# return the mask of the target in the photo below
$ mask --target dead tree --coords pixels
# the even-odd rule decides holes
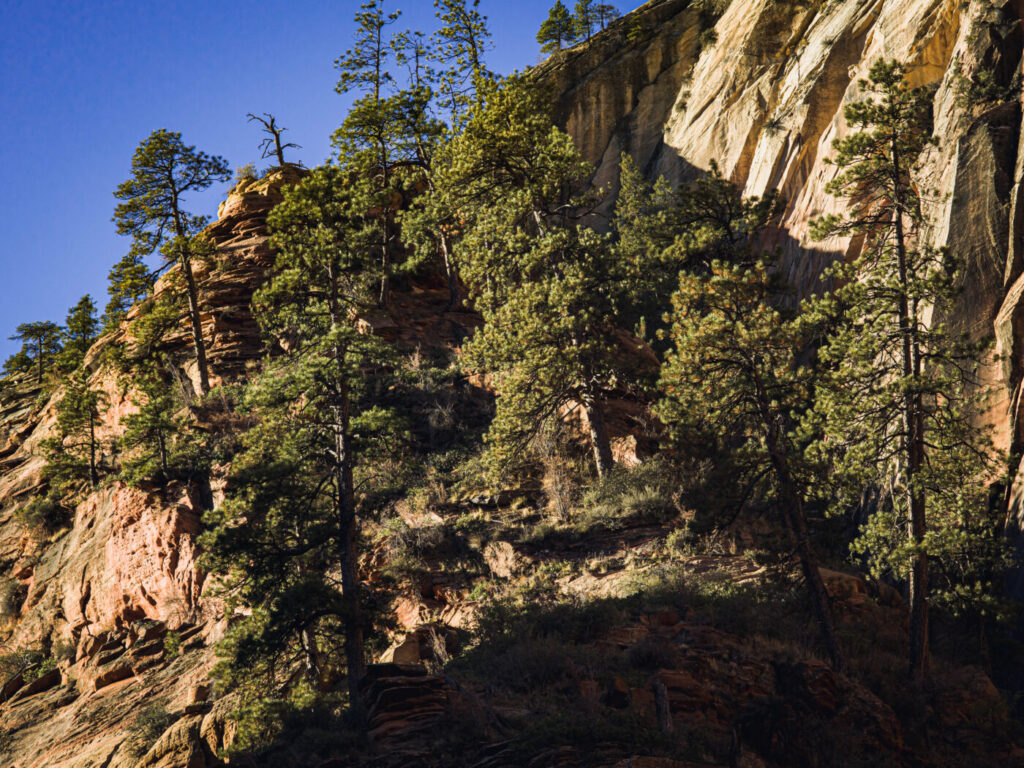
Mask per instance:
[[[265,112],[263,118],[252,113],[248,113],[249,122],[258,121],[263,127],[263,132],[267,134],[259,146],[262,153],[260,158],[276,157],[280,166],[285,166],[284,150],[288,148],[301,148],[301,146],[291,142],[282,143],[281,135],[286,129],[277,125],[275,116]]]

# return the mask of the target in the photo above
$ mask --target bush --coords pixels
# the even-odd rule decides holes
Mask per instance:
[[[620,467],[596,482],[587,490],[582,499],[579,520],[585,527],[595,527],[599,525],[614,529],[630,523],[643,524],[663,523],[677,516],[681,510],[675,478],[667,462],[655,459],[630,469]]]
[[[129,728],[129,734],[125,743],[129,753],[136,758],[141,758],[176,720],[177,716],[169,712],[164,704],[158,703],[150,703],[141,708],[135,720]]]
[[[631,666],[644,671],[653,671],[675,667],[678,655],[672,645],[659,638],[651,637],[646,637],[626,652],[626,662]]]
[[[31,534],[38,537],[50,536],[68,526],[71,521],[71,511],[67,509],[60,503],[60,499],[51,493],[45,496],[36,497],[15,513],[15,519]]]
[[[181,652],[181,643],[180,634],[175,631],[168,631],[164,637],[163,645],[167,659],[170,660],[178,657]]]
[[[0,620],[11,620],[20,615],[21,607],[27,595],[27,587],[14,578],[10,577],[2,577],[0,581]]]
[[[38,662],[29,668],[23,673],[23,677],[26,683],[31,682],[43,676],[48,673],[57,669],[57,660],[52,656],[42,656]]]
[[[390,525],[393,532],[387,546],[389,561],[389,569],[394,572],[410,574],[427,570],[430,564],[443,562],[450,567],[458,565],[469,566],[475,571],[479,565],[480,554],[473,550],[466,538],[450,526],[443,524],[418,526],[412,527],[399,520],[393,520]]]
[[[256,168],[254,163],[250,162],[242,165],[235,169],[234,176],[236,183],[244,180],[249,181],[253,181],[258,178]]]
[[[26,672],[29,668],[42,662],[44,658],[42,651],[37,648],[22,648],[6,654],[0,655],[0,682],[5,682],[18,675]]]

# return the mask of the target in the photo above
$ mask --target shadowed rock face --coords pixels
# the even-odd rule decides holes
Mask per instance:
[[[908,66],[911,83],[935,87],[934,123],[937,145],[924,153],[918,176],[926,197],[930,226],[925,236],[932,246],[948,247],[967,264],[962,295],[948,322],[978,340],[994,340],[993,350],[983,358],[982,378],[992,389],[986,421],[998,446],[1017,451],[1024,443],[1020,393],[1024,374],[1024,255],[1024,209],[1020,200],[1024,169],[1020,96],[1007,87],[1001,99],[963,98],[965,80],[987,71],[1004,87],[1021,68],[1023,3],[1011,0],[850,0],[846,2],[751,0],[733,2],[717,23],[712,43],[699,46],[699,17],[685,0],[649,4],[596,39],[546,64],[558,94],[557,115],[596,169],[595,182],[615,188],[619,154],[626,150],[653,179],[659,175],[683,184],[715,163],[751,197],[778,191],[786,203],[781,225],[766,245],[782,247],[787,278],[804,294],[816,290],[823,270],[832,259],[854,257],[860,244],[844,240],[813,242],[808,232],[813,218],[841,210],[841,203],[825,191],[837,170],[827,163],[833,141],[848,134],[842,108],[862,95],[859,82],[879,58],[897,58]],[[1024,472],[1018,472],[1009,503],[1010,520],[1019,528],[1024,517]],[[647,31],[626,40],[630,25]]]

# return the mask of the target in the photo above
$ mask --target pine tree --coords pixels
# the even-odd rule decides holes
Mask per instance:
[[[439,257],[447,279],[449,296],[448,309],[455,309],[460,303],[458,270],[454,258],[452,241],[456,226],[451,210],[438,205],[435,155],[446,133],[450,135],[461,128],[472,108],[479,107],[488,83],[492,82],[494,76],[486,67],[483,56],[490,45],[486,19],[476,11],[478,0],[469,9],[465,0],[435,0],[436,14],[443,26],[433,35],[428,55],[440,68],[430,74],[437,93],[431,94],[450,115],[452,125],[447,127],[430,117],[425,109],[419,128],[413,127],[412,134],[422,137],[419,144],[428,150],[422,153],[421,174],[413,185],[426,188],[427,194],[414,196],[412,203],[400,213],[403,241],[412,253],[411,266]]]
[[[777,281],[770,278],[771,262],[745,266],[714,261],[708,274],[680,273],[668,335],[673,345],[662,368],[660,386],[664,396],[655,409],[682,451],[718,446],[718,459],[728,465],[728,483],[748,489],[746,495],[770,499],[789,531],[826,648],[837,671],[845,664],[835,633],[830,603],[810,543],[804,510],[807,490],[818,478],[802,459],[807,438],[800,434],[800,419],[811,403],[814,375],[798,363],[805,341],[800,318],[777,308],[781,296]]]
[[[486,17],[477,12],[480,0],[435,0],[436,15],[442,26],[433,35],[432,55],[441,67],[438,77],[438,98],[450,114],[452,128],[458,129],[465,114],[472,105],[479,103],[479,92],[482,82],[494,78],[484,62],[484,55],[491,46]]]
[[[65,322],[63,348],[59,356],[57,366],[62,372],[69,373],[80,365],[89,349],[98,337],[100,323],[96,315],[96,309],[91,296],[85,295],[75,306],[70,309]]]
[[[83,356],[92,345],[98,336],[99,322],[96,316],[96,308],[91,296],[87,294],[70,310],[67,316],[65,326],[65,349],[72,349]]]
[[[988,577],[983,562],[997,568],[999,559],[994,523],[987,534],[981,533],[990,522],[986,486],[998,478],[998,457],[970,421],[974,405],[968,393],[973,383],[966,349],[940,323],[954,296],[956,266],[951,255],[921,244],[923,216],[918,188],[912,177],[920,154],[933,140],[930,134],[932,103],[928,90],[907,86],[904,67],[894,61],[878,61],[861,86],[867,97],[845,107],[845,117],[854,132],[835,143],[835,163],[841,171],[828,189],[849,203],[848,217],[829,216],[816,224],[816,236],[861,236],[864,244],[860,255],[848,264],[838,264],[830,274],[841,286],[818,307],[823,316],[841,317],[820,356],[830,373],[818,391],[817,416],[823,435],[818,451],[833,460],[840,503],[851,503],[868,486],[878,489],[882,499],[859,541],[877,574],[890,573],[909,582],[910,664],[912,679],[921,680],[928,672],[929,563],[937,564],[950,576],[959,566],[972,592]],[[961,550],[947,546],[954,538]]]
[[[605,3],[597,3],[594,8],[594,12],[600,25],[602,30],[605,29],[610,22],[616,19],[621,15],[617,8],[613,5]]]
[[[558,227],[530,239],[529,246],[522,248],[522,232],[508,226],[502,236],[495,237],[499,224],[491,228],[489,241],[498,253],[529,263],[534,274],[503,292],[501,298],[482,310],[484,322],[464,348],[465,367],[494,372],[498,396],[496,415],[488,435],[493,457],[504,466],[530,442],[540,427],[573,408],[582,407],[586,417],[597,475],[606,476],[613,468],[612,450],[604,415],[605,395],[619,382],[633,380],[628,356],[624,356],[616,335],[616,284],[608,239],[584,228],[574,226]],[[475,272],[475,265],[469,263],[467,272]]]
[[[374,307],[381,266],[368,246],[376,236],[359,191],[353,189],[347,172],[335,166],[320,167],[288,191],[267,220],[278,255],[273,279],[255,296],[254,309],[269,340],[287,340],[287,351],[267,363],[266,370],[247,390],[242,403],[258,421],[244,438],[244,451],[234,464],[233,492],[221,508],[207,516],[211,531],[203,539],[212,568],[229,576],[239,598],[253,607],[252,619],[238,626],[225,648],[224,678],[240,684],[250,699],[288,695],[293,660],[304,672],[304,689],[322,696],[341,676],[337,660],[344,659],[350,705],[356,713],[361,710],[360,683],[365,671],[365,587],[358,578],[356,475],[363,443],[372,437],[373,425],[363,420],[372,409],[378,376],[391,358],[388,344],[361,331],[358,316]]]
[[[135,391],[131,399],[137,411],[121,418],[122,434],[118,444],[125,456],[122,465],[122,478],[132,485],[145,481],[164,483],[173,479],[186,479],[196,476],[203,482],[207,468],[202,444],[193,433],[187,412],[183,412],[183,404],[153,364],[146,364],[131,377]]]
[[[518,76],[486,87],[482,106],[473,110],[463,132],[438,151],[436,184],[429,201],[460,231],[453,252],[476,309],[484,315],[485,325],[467,347],[467,363],[496,372],[501,384],[498,413],[490,434],[493,455],[505,461],[518,452],[548,419],[556,417],[564,410],[581,406],[587,413],[597,471],[603,475],[612,467],[611,448],[604,423],[603,402],[611,383],[624,374],[613,351],[618,296],[608,240],[581,227],[574,212],[586,202],[572,198],[571,189],[582,186],[589,172],[568,136],[553,126],[547,96],[530,78]]]
[[[594,30],[600,23],[598,16],[598,3],[593,0],[577,0],[574,11],[574,28],[576,37],[581,39],[590,40]]]
[[[120,234],[131,235],[133,239],[132,253],[140,258],[159,249],[166,259],[175,261],[184,277],[189,307],[188,313],[199,376],[200,394],[206,395],[210,388],[205,342],[202,333],[198,291],[192,267],[194,237],[207,223],[206,217],[192,215],[183,209],[184,196],[230,178],[229,166],[223,158],[209,155],[183,143],[180,133],[160,129],[151,134],[137,149],[132,160],[132,177],[120,185],[114,194],[122,202],[116,206],[114,219]],[[132,268],[134,264],[128,262],[126,271],[133,281],[137,278]]]
[[[376,241],[373,246],[381,255],[382,274],[378,304],[383,307],[388,304],[397,243],[395,220],[395,200],[401,196],[403,154],[412,149],[403,130],[402,112],[408,105],[409,93],[394,94],[395,78],[388,68],[388,60],[394,53],[385,35],[385,30],[399,19],[400,12],[385,14],[382,0],[369,0],[355,16],[358,27],[353,47],[334,63],[340,74],[335,88],[338,93],[361,92],[342,124],[331,137],[340,165],[350,170],[360,187],[365,207],[376,212],[371,222],[376,228]]]
[[[4,369],[27,370],[35,368],[38,383],[42,383],[45,372],[61,349],[61,327],[50,321],[37,321],[17,325],[15,334],[9,337],[10,340],[23,342],[22,350],[9,360]]]
[[[689,185],[675,190],[661,177],[651,185],[629,155],[623,155],[621,162],[620,188],[612,223],[624,292],[630,297],[628,322],[639,336],[655,341],[656,332],[662,329],[663,300],[676,289],[676,277],[681,270],[696,275],[707,275],[715,261],[751,267],[757,260],[750,247],[754,237],[764,229],[777,209],[779,199],[773,193],[760,198],[744,198],[738,188],[722,176],[716,164],[712,163],[707,174]]]
[[[153,288],[154,277],[151,271],[144,263],[141,254],[133,249],[114,265],[109,275],[108,293],[110,297],[102,319],[103,327],[106,332],[115,331],[133,306],[147,296]]]
[[[61,495],[77,481],[84,480],[94,489],[99,481],[98,454],[100,444],[95,431],[108,404],[106,394],[90,387],[86,372],[79,369],[64,379],[64,392],[56,407],[57,419],[57,435],[44,441],[41,447],[47,460],[45,474]]]
[[[550,9],[548,17],[542,24],[536,36],[537,42],[541,44],[541,52],[552,53],[562,50],[565,45],[572,43],[576,36],[576,26],[572,16],[562,0],[556,0],[554,6]]]

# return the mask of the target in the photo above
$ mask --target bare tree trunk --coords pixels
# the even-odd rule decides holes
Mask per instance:
[[[836,637],[830,601],[811,547],[803,506],[803,499],[793,480],[784,448],[778,435],[778,427],[774,426],[769,430],[768,445],[779,486],[784,521],[792,537],[815,614],[834,670],[841,673],[845,668],[845,660]]]
[[[188,296],[190,321],[198,370],[200,395],[204,396],[209,393],[210,389],[208,368],[205,344],[202,333],[201,319],[198,301],[198,292],[191,266],[191,259],[182,253],[181,262],[182,269],[185,276]]]
[[[599,404],[593,394],[588,393],[583,396],[583,406],[587,417],[592,447],[597,471],[599,477],[604,477],[612,470],[614,463],[608,434],[603,412]]]
[[[89,430],[90,472],[90,488],[95,489],[99,479],[96,464],[96,449],[95,428],[93,415],[90,411],[89,416]]]

